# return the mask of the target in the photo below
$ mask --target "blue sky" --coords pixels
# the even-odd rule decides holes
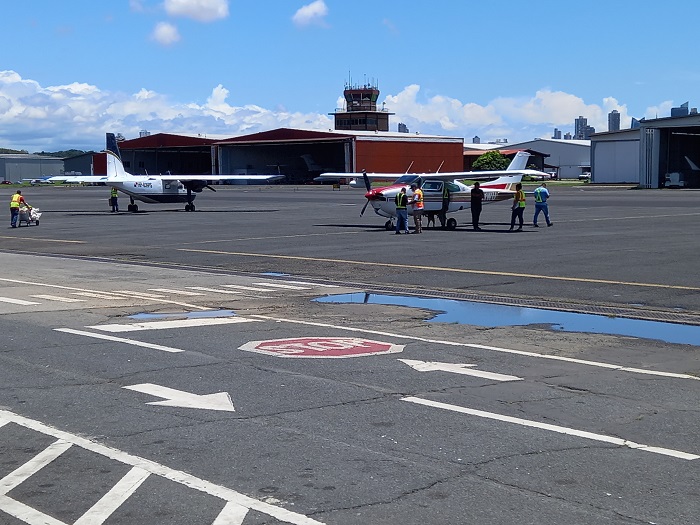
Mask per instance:
[[[689,101],[691,107],[700,107],[700,67],[696,62],[697,34],[690,26],[700,18],[700,1],[592,0],[585,2],[504,0],[408,2],[404,0],[72,0],[27,0],[4,3],[0,26],[0,147],[29,150],[104,149],[104,132],[115,132],[134,139],[140,130],[228,137],[282,127],[328,130],[333,126],[329,113],[341,106],[345,83],[377,82],[385,107],[392,112],[390,131],[403,121],[412,132],[464,137],[467,143],[477,134],[484,141],[504,138],[511,142],[551,136],[554,128],[572,132],[574,119],[581,114],[599,131],[607,131],[607,113],[615,108],[622,114],[622,127],[629,127],[630,118],[670,116],[670,108]]]

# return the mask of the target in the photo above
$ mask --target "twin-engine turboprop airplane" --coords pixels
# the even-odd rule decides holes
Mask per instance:
[[[135,212],[139,210],[134,201],[138,200],[147,203],[186,203],[184,211],[195,211],[194,201],[195,197],[194,193],[199,193],[205,188],[217,191],[208,184],[214,181],[243,180],[250,182],[268,182],[283,179],[285,175],[169,175],[134,175],[125,171],[114,133],[106,133],[107,174],[105,177],[91,176],[58,176],[49,178],[50,182],[82,183],[86,182],[95,183],[102,183],[113,187],[131,197],[127,210]]]
[[[394,229],[394,220],[396,216],[395,199],[396,195],[402,188],[406,187],[409,201],[413,193],[408,185],[415,183],[422,189],[424,197],[424,213],[433,213],[437,215],[441,212],[443,205],[443,189],[446,184],[449,194],[449,202],[446,215],[470,208],[472,186],[468,186],[457,180],[451,180],[452,174],[439,174],[420,176],[404,176],[391,186],[372,189],[368,177],[365,181],[367,191],[365,195],[367,202],[359,215],[362,216],[368,204],[371,204],[376,214],[389,219],[384,225],[387,230]],[[513,199],[515,185],[522,180],[522,174],[514,174],[500,177],[491,181],[480,183],[480,187],[484,193],[483,204]],[[445,227],[453,231],[457,225],[457,220],[451,217],[446,220]],[[409,214],[413,211],[409,204]]]
[[[372,182],[376,183],[397,184],[408,184],[412,180],[419,176],[425,179],[438,177],[447,180],[461,181],[466,179],[473,180],[492,180],[500,176],[513,175],[530,176],[538,180],[542,180],[549,177],[548,173],[525,168],[530,154],[520,150],[514,157],[508,167],[504,170],[470,171],[419,174],[373,173],[352,173],[330,172],[323,173],[313,180],[317,182],[338,182],[345,179],[350,187],[359,188],[365,188],[364,179],[365,175]]]

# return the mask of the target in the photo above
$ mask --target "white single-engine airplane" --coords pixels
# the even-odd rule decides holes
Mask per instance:
[[[472,186],[468,186],[460,181],[452,179],[453,173],[440,175],[436,174],[421,176],[414,175],[402,177],[390,186],[379,188],[372,188],[368,176],[365,181],[367,191],[365,195],[367,202],[360,213],[361,217],[370,203],[376,214],[389,219],[384,225],[387,230],[393,229],[396,216],[395,197],[400,190],[405,187],[410,200],[412,192],[409,185],[415,183],[422,189],[424,198],[424,213],[439,216],[443,208],[443,189],[446,184],[449,194],[449,200],[447,208],[441,222],[445,220],[445,227],[449,230],[455,230],[458,221],[453,217],[447,218],[446,215],[470,208]],[[479,184],[484,193],[483,204],[508,200],[512,200],[515,192],[515,185],[523,179],[520,173],[512,175],[506,175]],[[413,209],[409,204],[409,215]]]
[[[194,193],[199,193],[205,188],[217,191],[209,185],[212,181],[243,180],[254,182],[268,182],[283,179],[284,175],[136,175],[126,172],[123,166],[117,142],[114,133],[106,133],[107,175],[103,177],[95,176],[59,176],[51,177],[49,181],[72,183],[102,183],[116,188],[130,197],[130,203],[126,209],[135,212],[139,210],[134,201],[138,200],[147,203],[186,203],[184,211],[195,211],[194,201],[195,197]]]
[[[508,167],[504,170],[469,171],[455,172],[413,174],[407,173],[400,174],[392,173],[354,173],[326,172],[313,179],[317,182],[338,182],[344,179],[351,188],[365,188],[364,179],[365,175],[372,182],[380,182],[388,184],[405,183],[419,176],[424,178],[446,177],[446,180],[452,180],[459,181],[467,179],[472,180],[492,180],[500,176],[513,175],[530,176],[538,180],[549,178],[549,174],[538,170],[526,169],[526,165],[530,154],[520,150],[514,157]]]

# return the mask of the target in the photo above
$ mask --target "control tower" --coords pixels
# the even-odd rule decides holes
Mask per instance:
[[[344,91],[345,108],[339,108],[334,112],[328,115],[335,115],[335,130],[389,131],[389,116],[395,114],[389,112],[383,108],[377,109],[377,102],[380,92],[375,84],[371,84],[358,85],[346,84]]]

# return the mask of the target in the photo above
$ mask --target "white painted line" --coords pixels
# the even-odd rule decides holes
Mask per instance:
[[[127,299],[127,298],[114,295],[108,293],[86,292],[71,292],[71,295],[76,295],[86,297],[111,300],[116,299]]]
[[[18,280],[14,279],[0,278],[0,281],[17,283],[50,288],[66,290],[74,290],[71,294],[103,299],[112,299],[120,296],[100,291],[99,292],[73,287],[43,283]],[[210,310],[211,308],[207,307],[163,299],[149,299],[159,303],[173,304],[187,308],[202,310]]]
[[[321,522],[300,514],[255,499],[233,490],[196,477],[183,471],[179,471],[144,458],[132,455],[123,451],[94,442],[82,437],[59,430],[34,420],[0,409],[0,420],[5,419],[19,425],[73,444],[87,450],[125,464],[137,467],[150,473],[175,482],[190,488],[265,514],[283,522],[295,525],[326,525]],[[66,525],[56,521],[49,524]]]
[[[133,467],[128,473],[84,514],[72,525],[98,525],[104,523],[136,490],[150,475],[150,473],[137,467]]]
[[[189,289],[203,291],[225,294],[239,294],[242,292],[239,292],[231,290],[226,290],[204,287],[194,286],[192,287],[188,287]]]
[[[247,508],[232,502],[228,502],[212,524],[213,525],[242,525],[243,522],[248,512]]]
[[[43,299],[53,301],[64,302],[68,303],[79,302],[84,302],[84,299],[79,299],[59,296],[51,295],[30,295],[30,297],[39,299]]]
[[[21,521],[30,525],[69,525],[9,497],[4,495],[0,495],[0,510],[16,518]]]
[[[664,455],[686,460],[693,460],[700,459],[699,455],[676,450],[641,444],[615,437],[573,429],[566,427],[548,424],[469,408],[450,404],[432,401],[410,396],[401,400],[417,404],[456,412],[520,425],[554,432],[612,444]]]
[[[4,297],[0,297],[0,302],[8,303],[13,304],[25,306],[36,305],[42,304],[41,303],[23,300]]]
[[[295,290],[305,290],[309,287],[291,285],[278,283],[264,282],[255,282],[254,285],[265,286],[276,288]]]
[[[324,284],[308,282],[300,281],[284,281],[290,284],[294,284],[310,286],[322,287],[335,288],[340,288],[340,286],[336,285],[328,284]]]
[[[501,381],[519,381],[523,379],[516,376],[501,374],[485,371],[476,370],[471,368],[477,366],[473,364],[465,364],[434,362],[427,362],[416,360],[398,359],[400,361],[416,370],[421,372],[434,371],[440,371],[468,375],[492,380]]]
[[[474,348],[510,354],[565,362],[603,368],[618,371],[637,373],[641,373],[649,375],[681,379],[700,380],[700,376],[646,369],[636,369],[608,363],[584,360],[555,355],[543,354],[538,353],[477,344],[425,338],[396,333],[330,324],[282,318],[255,314],[248,316],[259,319],[320,327],[398,338],[450,346]]]
[[[137,341],[103,334],[88,332],[67,328],[57,328],[56,331],[89,337],[123,343],[141,347],[173,353],[183,352],[185,350],[155,344]]]
[[[268,288],[253,287],[240,285],[233,285],[228,284],[224,285],[221,285],[227,288],[232,288],[240,290],[250,291],[263,292],[269,292],[274,291],[276,290],[271,290]]]
[[[122,388],[148,394],[152,396],[164,398],[164,401],[150,402],[146,404],[154,405],[198,409],[236,412],[230,396],[227,392],[223,392],[201,395],[166,387],[160,385],[149,383],[130,385]]]
[[[153,299],[163,299],[164,297],[163,295],[153,294],[144,293],[144,292],[124,290],[122,291],[116,291],[116,290],[111,293],[117,294],[138,297]]]
[[[149,289],[149,291],[153,291],[157,292],[168,293],[177,295],[192,296],[204,296],[205,294],[200,293],[181,290],[168,289],[162,288],[155,289]]]
[[[72,446],[71,442],[58,438],[59,439],[31,459],[0,480],[0,495],[5,495],[23,482],[37,472],[57,458]]]
[[[115,333],[151,330],[158,330],[208,326],[230,324],[253,322],[260,322],[260,320],[237,317],[214,317],[212,318],[197,318],[174,320],[156,321],[128,324],[111,324],[88,326],[87,328]]]

